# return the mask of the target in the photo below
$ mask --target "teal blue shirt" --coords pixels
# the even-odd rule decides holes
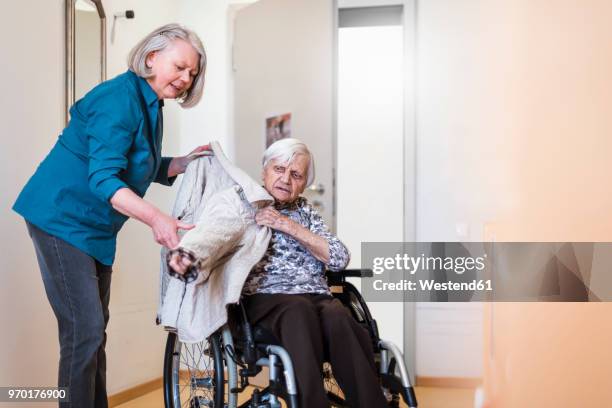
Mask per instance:
[[[62,239],[93,257],[103,264],[110,265],[114,262],[117,233],[128,218],[112,208],[109,200],[119,188],[128,187],[142,198],[152,181],[170,186],[174,180],[168,178],[169,157],[161,158],[162,127],[161,122],[161,102],[146,80],[129,71],[120,75],[97,86],[74,104],[70,110],[71,119],[54,146],[27,183],[14,204],[13,209],[31,223],[50,234]]]

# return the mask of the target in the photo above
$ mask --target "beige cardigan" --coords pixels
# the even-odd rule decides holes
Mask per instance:
[[[198,158],[188,166],[179,189],[172,215],[187,223],[193,223],[197,226],[183,235],[179,247],[195,254],[198,267],[198,276],[193,282],[187,283],[169,276],[166,261],[167,250],[162,248],[161,261],[161,290],[158,322],[170,330],[176,330],[180,341],[187,343],[201,342],[227,322],[226,305],[239,302],[243,285],[250,271],[266,252],[271,235],[269,228],[258,226],[253,218],[257,209],[272,204],[273,198],[260,185],[226,158],[217,142],[210,142],[215,156]]]

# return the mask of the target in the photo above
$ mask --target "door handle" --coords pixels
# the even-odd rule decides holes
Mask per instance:
[[[322,201],[318,200],[313,200],[312,205],[315,209],[321,212],[325,210],[325,207]]]
[[[320,195],[323,195],[325,191],[325,188],[323,184],[319,183],[317,184],[313,184],[307,187],[307,190],[310,192],[316,193]]]

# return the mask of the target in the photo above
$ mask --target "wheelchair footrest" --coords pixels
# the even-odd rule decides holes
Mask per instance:
[[[397,376],[390,374],[381,374],[381,382],[383,386],[389,389],[392,393],[401,394],[409,408],[413,408],[417,407],[417,400],[412,386],[406,387],[403,386],[401,380]]]

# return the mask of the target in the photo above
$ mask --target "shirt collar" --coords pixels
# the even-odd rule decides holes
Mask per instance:
[[[163,105],[163,100],[159,100],[157,95],[145,78],[140,77],[130,70],[129,72],[135,77],[136,77],[138,86],[148,106],[152,106],[159,101],[159,107],[161,108]]]
[[[292,202],[288,203],[282,203],[275,201],[274,206],[276,210],[285,210],[294,211],[298,209],[302,206],[303,202],[303,198],[302,197],[298,197],[297,199]]]

